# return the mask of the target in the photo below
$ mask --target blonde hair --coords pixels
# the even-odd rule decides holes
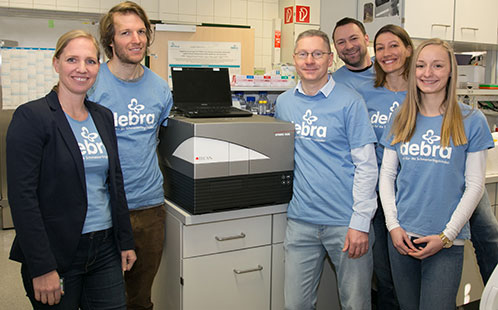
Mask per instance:
[[[449,56],[451,72],[446,87],[446,91],[445,98],[441,105],[443,113],[443,119],[441,127],[441,146],[446,147],[450,145],[450,138],[455,146],[466,144],[467,140],[464,129],[462,113],[457,101],[456,91],[457,69],[456,61],[453,50],[448,43],[438,38],[434,38],[422,42],[418,47],[415,52],[410,65],[410,72],[408,80],[408,91],[405,100],[395,118],[390,133],[393,137],[392,145],[410,141],[415,131],[417,115],[420,110],[421,104],[421,93],[416,83],[416,63],[421,51],[426,47],[430,45],[435,45],[440,46],[446,50]]]
[[[55,58],[59,59],[60,56],[65,48],[69,43],[71,41],[74,39],[79,38],[84,38],[88,39],[92,42],[96,49],[97,53],[97,59],[100,59],[100,50],[99,45],[97,41],[93,35],[88,32],[84,30],[72,30],[68,32],[67,32],[60,37],[57,42],[53,58]]]
[[[54,53],[53,60],[58,59],[68,44],[73,40],[79,38],[85,38],[90,40],[93,44],[95,48],[97,53],[96,55],[97,61],[100,59],[100,50],[98,42],[93,35],[88,32],[84,30],[71,30],[71,31],[64,33],[58,40],[56,44],[55,52]],[[59,84],[58,83],[51,89],[58,93]]]
[[[304,38],[309,37],[319,37],[323,40],[327,47],[327,51],[331,53],[331,48],[330,41],[327,34],[324,32],[320,30],[313,29],[309,29],[299,34],[295,42],[294,52],[299,42],[299,41]]]

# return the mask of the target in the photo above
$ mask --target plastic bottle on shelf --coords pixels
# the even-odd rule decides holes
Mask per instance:
[[[256,98],[253,96],[248,96],[246,99],[246,108],[247,110],[252,112],[253,114],[257,114],[258,110],[258,108],[256,104]]]
[[[247,110],[247,103],[244,96],[244,92],[240,91],[236,91],[238,92],[235,92],[235,95],[238,99],[240,106],[241,109]]]
[[[240,103],[238,98],[237,95],[233,94],[232,95],[232,106],[238,108],[240,108]]]
[[[267,114],[268,116],[272,116],[273,118],[275,111],[275,102],[272,102],[270,99],[270,97],[268,97],[268,101],[267,108],[268,109]]]
[[[257,101],[258,107],[258,114],[261,115],[267,115],[269,111],[268,110],[268,102],[267,92],[263,91],[261,91],[260,93],[259,91],[258,103]]]

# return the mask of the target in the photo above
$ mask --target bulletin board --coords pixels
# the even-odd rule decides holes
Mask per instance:
[[[188,41],[211,42],[241,42],[241,74],[253,74],[254,66],[254,29],[246,28],[221,27],[203,26],[197,26],[195,32],[156,31],[154,41],[150,48],[150,69],[167,81],[168,81],[168,41]]]

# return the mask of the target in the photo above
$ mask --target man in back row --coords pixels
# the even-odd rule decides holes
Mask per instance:
[[[373,81],[374,73],[373,63],[368,51],[369,38],[362,23],[354,19],[346,17],[337,22],[332,34],[333,43],[339,58],[346,64],[332,74],[335,80],[348,86],[354,89],[368,81]]]
[[[100,21],[100,39],[106,55],[111,60],[101,65],[97,80],[88,95],[90,100],[106,106],[113,112],[118,143],[119,156],[123,173],[124,184],[136,248],[137,261],[131,270],[125,273],[127,309],[152,309],[151,294],[151,287],[159,266],[163,249],[165,230],[165,215],[163,186],[163,179],[158,163],[156,151],[158,140],[158,131],[160,126],[166,126],[169,113],[172,106],[172,96],[167,83],[149,69],[141,65],[151,41],[153,30],[144,10],[134,2],[128,1],[115,5]]]
[[[368,51],[369,37],[362,23],[355,19],[346,17],[337,22],[332,34],[334,45],[337,51],[339,58],[346,64],[336,71],[333,76],[338,83],[342,83],[356,90],[360,87],[373,87],[375,75],[373,63]],[[375,235],[375,242],[372,249],[373,257],[373,272],[375,275],[377,287],[376,294],[374,300],[377,309],[388,310],[395,310],[399,309],[399,305],[395,293],[387,247],[387,230],[383,213],[381,204],[378,201],[378,209],[373,220],[373,228]]]

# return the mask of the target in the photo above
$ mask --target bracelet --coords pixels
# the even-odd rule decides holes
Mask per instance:
[[[453,244],[453,242],[449,240],[449,239],[444,233],[443,231],[439,236],[440,237],[443,244],[443,248],[450,248]]]

